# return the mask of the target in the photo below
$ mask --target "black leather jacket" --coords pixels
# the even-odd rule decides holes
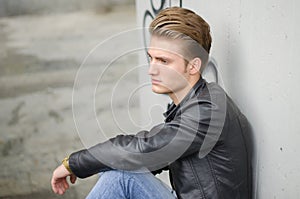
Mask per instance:
[[[165,122],[156,126],[149,131],[142,131],[135,135],[120,135],[105,142],[97,145],[89,149],[76,152],[70,155],[69,165],[74,174],[80,178],[84,178],[100,172],[112,169],[135,170],[140,170],[144,168],[151,170],[153,174],[159,173],[164,169],[169,170],[171,183],[179,198],[191,199],[198,198],[215,199],[219,198],[230,199],[250,199],[252,190],[251,148],[249,134],[249,126],[246,119],[233,102],[226,94],[221,87],[214,83],[207,83],[204,79],[200,79],[195,85],[184,99],[176,107],[173,103],[165,114],[166,117]]]

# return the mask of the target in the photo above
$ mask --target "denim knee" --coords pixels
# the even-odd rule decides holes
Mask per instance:
[[[101,181],[105,182],[114,183],[117,181],[122,181],[123,179],[123,171],[117,170],[111,170],[109,171],[101,172],[99,175],[101,179]]]

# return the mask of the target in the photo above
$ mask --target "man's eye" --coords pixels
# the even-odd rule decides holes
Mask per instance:
[[[160,58],[160,62],[164,64],[167,64],[167,60],[161,59]]]

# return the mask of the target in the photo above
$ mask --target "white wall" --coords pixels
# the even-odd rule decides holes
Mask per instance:
[[[287,199],[300,198],[300,161],[299,157],[300,131],[300,60],[297,56],[300,51],[300,29],[298,24],[300,20],[300,15],[297,9],[300,5],[300,1],[292,0],[281,1],[277,0],[254,0],[250,1],[242,0],[238,1],[230,0],[221,2],[215,0],[199,1],[183,0],[181,1],[171,1],[173,5],[179,5],[194,10],[204,18],[211,26],[213,41],[211,55],[218,63],[220,76],[223,81],[222,85],[248,118],[253,128],[256,157],[254,162],[256,179],[255,196],[260,199],[277,198]],[[143,17],[146,10],[155,13],[149,1],[143,1],[137,0],[137,22],[140,27],[143,23]],[[147,107],[154,103],[164,107],[167,100],[162,102],[148,91],[144,91],[147,98],[140,101]],[[153,123],[161,121],[160,115],[163,108],[152,111]],[[141,71],[141,83],[147,79],[145,71]],[[163,1],[153,1],[154,8],[158,8]],[[141,54],[140,61],[145,63],[145,55]],[[164,6],[168,6],[171,2],[166,0]],[[145,39],[141,36],[141,42]],[[146,122],[150,119],[145,117]],[[145,111],[150,110],[145,107]]]

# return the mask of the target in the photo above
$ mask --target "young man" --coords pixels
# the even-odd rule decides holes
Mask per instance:
[[[159,198],[163,199],[174,198],[251,198],[251,150],[248,144],[248,122],[233,102],[216,83],[208,83],[201,77],[201,73],[207,61],[211,43],[211,39],[209,25],[199,16],[193,12],[184,8],[172,7],[161,11],[150,25],[151,40],[148,52],[150,60],[149,74],[151,78],[153,92],[161,94],[168,94],[173,102],[165,114],[165,122],[154,127],[149,131],[142,131],[135,135],[120,135],[96,146],[73,153],[69,158],[64,159],[63,164],[54,171],[51,183],[54,193],[62,194],[69,188],[67,177],[74,183],[77,177],[84,178],[100,172],[101,177],[87,198]],[[172,189],[153,176],[163,170],[169,170]]]

